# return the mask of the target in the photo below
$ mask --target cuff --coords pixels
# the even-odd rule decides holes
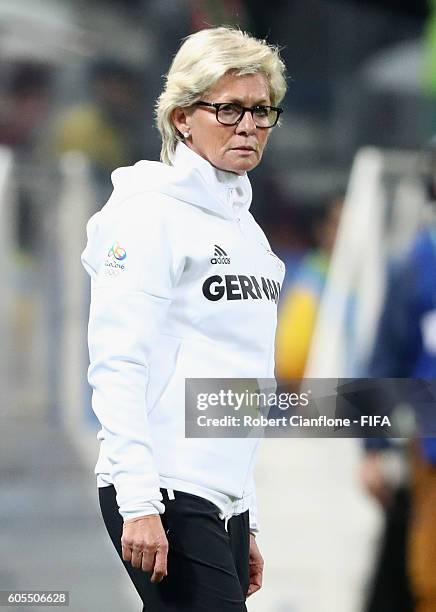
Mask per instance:
[[[164,504],[158,501],[152,501],[142,504],[141,503],[141,508],[136,510],[120,511],[124,521],[125,522],[136,519],[155,514],[163,514],[165,510]]]

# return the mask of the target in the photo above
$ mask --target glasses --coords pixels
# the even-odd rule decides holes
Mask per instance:
[[[236,125],[241,121],[246,112],[250,112],[256,127],[266,129],[274,127],[277,123],[280,115],[284,109],[276,107],[261,105],[256,105],[252,107],[244,107],[238,103],[230,103],[226,102],[220,103],[213,103],[202,101],[198,101],[194,105],[208,107],[214,107],[217,121],[224,125]]]

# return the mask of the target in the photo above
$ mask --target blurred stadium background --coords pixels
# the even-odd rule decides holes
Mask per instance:
[[[99,513],[93,471],[97,453],[97,423],[90,407],[90,392],[86,383],[88,282],[78,260],[85,243],[85,223],[111,193],[110,170],[143,158],[159,158],[159,137],[153,125],[153,107],[165,72],[181,38],[207,25],[234,24],[281,46],[290,77],[282,128],[275,130],[261,166],[252,173],[254,199],[252,210],[288,268],[281,304],[294,289],[302,264],[318,248],[324,255],[314,263],[323,280],[318,284],[320,305],[296,315],[308,337],[288,339],[284,310],[277,359],[284,375],[360,376],[373,348],[390,259],[405,252],[418,227],[429,222],[419,152],[436,129],[436,3],[421,1],[276,0],[268,3],[249,0],[0,0],[0,329],[1,425],[0,589],[69,589],[71,610],[140,610],[140,602],[109,542]],[[257,469],[261,526],[260,545],[266,561],[264,589],[247,602],[250,612],[361,612],[368,591],[383,520],[379,507],[363,491],[357,476],[362,449],[358,440],[273,440],[265,441]],[[333,200],[341,201],[336,217],[329,216]],[[354,305],[351,319],[347,305],[352,294]],[[302,351],[293,358],[297,343]]]

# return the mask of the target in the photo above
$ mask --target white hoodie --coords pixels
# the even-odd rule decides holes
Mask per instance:
[[[253,476],[254,459],[259,439],[247,438],[185,438],[184,378],[273,378],[277,301],[284,275],[284,264],[272,253],[267,239],[249,211],[252,194],[248,177],[218,170],[183,144],[178,143],[172,167],[158,162],[140,161],[133,166],[116,170],[112,175],[114,191],[106,205],[90,219],[87,227],[88,243],[81,260],[91,277],[92,289],[88,339],[90,355],[89,381],[93,389],[92,407],[101,424],[99,457],[95,469],[98,487],[114,484],[123,520],[164,512],[160,487],[183,491],[206,498],[217,505],[223,519],[250,509],[250,531],[258,531]]]

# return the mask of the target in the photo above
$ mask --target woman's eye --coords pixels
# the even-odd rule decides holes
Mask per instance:
[[[223,105],[220,109],[220,113],[221,112],[232,114],[241,112],[241,108],[239,105],[235,104],[225,104],[227,105]]]
[[[267,108],[269,107],[259,106],[258,106],[253,109],[254,114],[259,117],[264,117],[268,116],[269,109]]]

